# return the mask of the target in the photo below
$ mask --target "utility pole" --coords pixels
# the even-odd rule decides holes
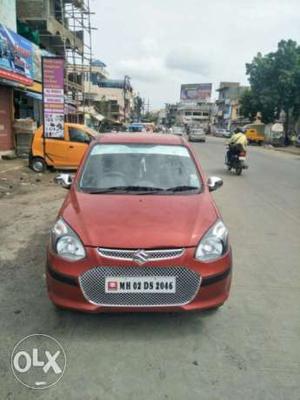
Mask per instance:
[[[130,77],[126,75],[124,76],[123,89],[123,93],[124,109],[123,108],[124,116],[124,124],[126,121],[126,113],[127,109],[126,104],[126,97],[127,89],[130,84]]]
[[[148,97],[147,110],[148,115],[150,112],[150,102]]]

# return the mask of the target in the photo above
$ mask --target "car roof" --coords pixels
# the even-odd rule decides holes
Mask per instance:
[[[177,145],[185,145],[188,143],[183,139],[175,135],[168,134],[134,133],[124,133],[118,132],[120,133],[107,133],[97,136],[96,142],[107,143],[137,143],[154,144]]]

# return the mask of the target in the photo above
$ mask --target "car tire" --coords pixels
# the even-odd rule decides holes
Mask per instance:
[[[31,161],[30,162],[30,167],[33,171],[37,173],[41,173],[45,171],[47,167],[47,165],[44,159],[40,157],[33,157]]]

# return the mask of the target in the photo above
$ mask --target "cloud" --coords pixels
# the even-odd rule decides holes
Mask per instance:
[[[219,86],[219,81],[239,81],[244,84],[248,82],[245,73],[245,63],[251,61],[259,50],[264,54],[275,50],[279,40],[289,38],[296,39],[300,37],[300,25],[297,21],[300,17],[299,0],[267,0],[216,0],[209,2],[205,0],[190,0],[186,2],[179,0],[131,0],[127,2],[123,0],[91,0],[92,8],[96,13],[92,18],[94,26],[100,27],[99,34],[93,36],[93,53],[107,63],[111,77],[121,77],[127,74],[132,78],[134,88],[140,92],[142,96],[149,97],[152,105],[156,107],[168,102],[178,102],[181,83],[212,82],[215,88]]]
[[[165,64],[168,69],[181,71],[200,75],[205,76],[209,70],[209,66],[207,61],[204,61],[205,57],[201,53],[200,49],[196,49],[188,46],[183,46],[170,51],[165,60]]]
[[[144,56],[140,58],[134,58],[121,60],[118,65],[117,70],[119,73],[126,74],[136,80],[144,82],[157,82],[166,78],[166,72],[162,58],[151,56]]]

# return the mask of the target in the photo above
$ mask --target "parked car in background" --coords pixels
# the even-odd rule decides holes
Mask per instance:
[[[133,123],[128,126],[128,132],[134,133],[145,132],[146,132],[146,129],[143,123]]]
[[[203,128],[193,128],[191,129],[190,130],[188,136],[189,141],[196,141],[205,142],[206,140],[205,132]]]
[[[214,132],[214,136],[218,137],[222,137],[229,138],[231,136],[231,132],[228,130],[224,128],[215,128]]]
[[[210,192],[222,186],[222,180],[216,177],[206,178],[193,150],[186,141],[173,135],[140,134],[108,135],[101,136],[91,143],[73,182],[70,174],[63,174],[57,177],[57,182],[70,191],[66,198],[52,229],[47,255],[47,286],[50,299],[56,306],[89,312],[135,311],[187,311],[217,308],[223,304],[229,296],[232,269],[231,250],[227,230]]]
[[[89,144],[98,133],[84,125],[69,123],[65,123],[64,128],[64,138],[47,138],[43,139],[43,126],[39,127],[34,134],[31,149],[29,156],[29,166],[36,172],[43,172],[47,166],[53,167],[59,169],[77,169],[85,152],[87,149]]]
[[[180,126],[173,126],[172,129],[172,134],[182,136],[185,134],[185,128]]]

